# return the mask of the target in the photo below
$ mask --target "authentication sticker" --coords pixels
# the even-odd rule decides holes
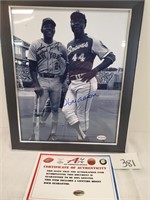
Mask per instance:
[[[105,141],[107,139],[106,136],[102,135],[98,135],[97,138],[97,139],[101,141]]]

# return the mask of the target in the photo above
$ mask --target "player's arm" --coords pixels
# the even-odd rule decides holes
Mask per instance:
[[[36,44],[34,43],[32,43],[29,48],[29,52],[28,56],[29,62],[29,66],[30,74],[33,82],[33,86],[35,89],[35,93],[37,94],[37,98],[39,96],[42,96],[43,92],[43,89],[41,88],[37,78],[37,65],[38,67],[37,62],[37,57],[36,59],[37,51]]]
[[[66,81],[68,70],[68,62],[67,49],[66,50],[65,46],[62,45],[62,56],[65,60],[66,61],[66,65],[65,68],[66,68],[64,73],[61,77],[60,75],[60,79],[61,83],[64,83],[65,79]]]
[[[68,59],[67,50],[65,46],[63,44],[62,47],[62,56],[65,60],[67,64],[68,63]]]
[[[83,83],[84,81],[88,82],[89,81],[94,77],[95,77],[98,72],[105,69],[106,68],[112,64],[115,60],[115,56],[111,51],[104,59],[101,64],[100,64],[96,67],[86,74],[83,75],[82,78]]]
[[[104,58],[101,64],[100,64],[94,69],[98,71],[96,72],[98,72],[106,68],[112,64],[116,59],[116,57],[113,52],[111,52],[107,54]]]
[[[67,77],[68,69],[68,63],[66,63],[66,68],[64,74],[60,76],[60,79],[61,83],[64,83]]]
[[[116,59],[116,57],[113,52],[112,52],[100,41],[93,39],[93,44],[92,49],[93,53],[95,53],[100,59],[101,60],[102,60],[101,64],[99,64],[96,68],[97,71],[100,71],[106,68],[112,64]]]
[[[37,77],[37,62],[35,61],[29,60],[29,68],[31,77],[33,82],[33,86],[36,87],[34,86],[39,86],[39,83]]]
[[[37,97],[42,96],[43,92],[43,89],[41,88],[37,78],[37,62],[35,61],[29,60],[29,67],[30,73],[33,83],[34,90],[37,96]]]
[[[95,77],[98,72],[105,69],[106,68],[112,64],[116,59],[116,57],[113,52],[110,52],[108,48],[104,45],[103,44],[102,42],[98,41],[94,41],[93,44],[93,51],[102,61],[101,63],[89,72],[86,74],[82,76],[82,80],[84,83],[84,81],[88,82],[90,80],[94,77]]]

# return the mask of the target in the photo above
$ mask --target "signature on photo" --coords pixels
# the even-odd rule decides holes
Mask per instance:
[[[98,94],[94,93],[90,93],[90,94],[83,96],[82,96],[77,99],[70,100],[69,98],[64,100],[64,106],[68,106],[66,105],[71,106],[73,104],[83,101],[84,101],[90,98],[96,97],[100,96]]]

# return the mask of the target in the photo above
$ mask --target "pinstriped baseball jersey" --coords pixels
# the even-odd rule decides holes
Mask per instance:
[[[57,61],[61,58],[64,58],[66,61],[67,53],[67,49],[59,42],[54,41],[50,44],[45,43],[43,39],[39,39],[31,44],[29,50],[28,59],[37,62],[38,70],[39,73],[48,73],[60,75],[62,74],[62,70],[65,71],[65,69],[61,69],[58,65],[58,62],[55,61]]]
[[[69,71],[71,76],[72,75],[83,73],[91,70],[93,65],[94,60],[96,56],[96,55],[101,59],[102,59],[110,52],[108,48],[105,46],[104,46],[102,42],[89,37],[85,34],[83,38],[79,40],[72,40],[72,41],[68,43],[67,47],[68,51],[69,67]]]

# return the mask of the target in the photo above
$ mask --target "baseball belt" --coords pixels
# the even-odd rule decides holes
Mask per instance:
[[[49,78],[55,78],[60,76],[54,74],[48,73],[40,73],[38,74],[42,77]]]
[[[86,73],[82,73],[82,74],[71,75],[70,78],[70,80],[76,80],[81,79],[82,75]]]

